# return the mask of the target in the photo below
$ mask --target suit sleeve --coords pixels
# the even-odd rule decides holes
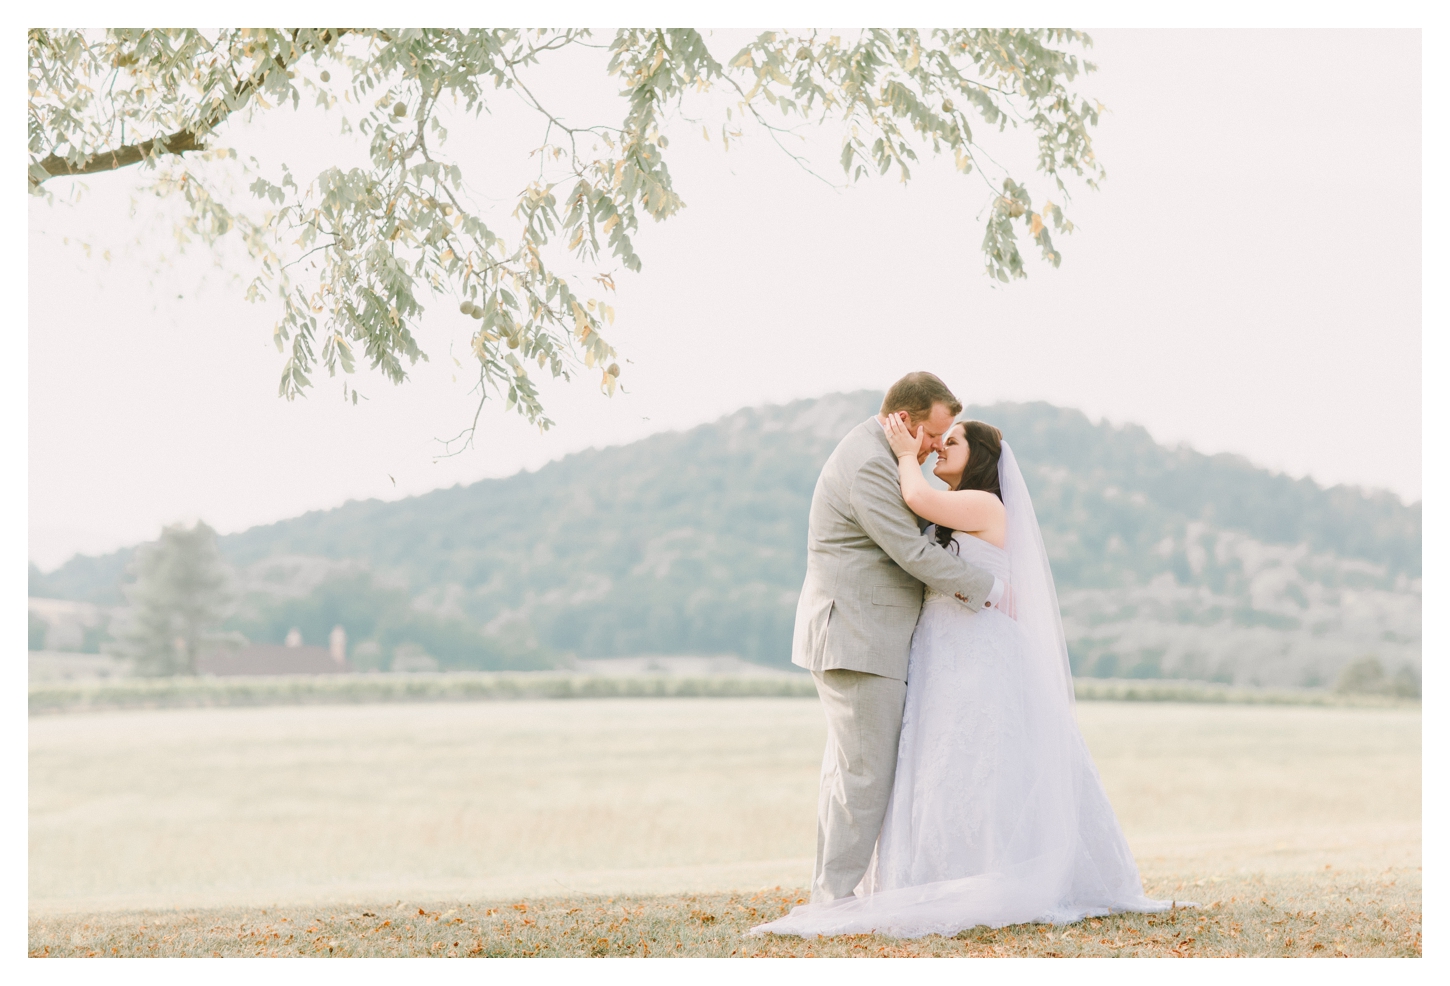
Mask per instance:
[[[962,599],[973,612],[981,609],[997,580],[992,574],[945,550],[918,530],[915,516],[906,505],[901,494],[896,465],[881,456],[873,456],[859,469],[852,484],[850,500],[855,519],[869,537],[906,572],[938,591]]]

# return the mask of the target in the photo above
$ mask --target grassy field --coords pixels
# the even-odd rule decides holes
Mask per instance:
[[[1369,877],[1327,873],[1318,875],[1238,878],[1207,887],[1185,887],[1203,906],[1156,915],[1116,915],[1063,927],[1023,925],[905,941],[867,934],[806,940],[781,936],[745,937],[750,926],[785,913],[804,894],[776,888],[749,893],[537,898],[489,903],[396,901],[378,905],[292,907],[46,917],[30,922],[31,956],[105,956],[568,957],[733,956],[901,957],[920,956],[1015,957],[1416,957],[1422,953],[1419,874]],[[1172,896],[1173,887],[1149,881],[1149,892]]]
[[[30,719],[30,947],[32,954],[733,954],[760,952],[828,954],[1053,954],[1418,954],[1420,901],[1420,714],[1417,708],[1331,708],[1096,701],[1079,705],[1079,719],[1152,894],[1198,900],[1209,906],[1170,917],[1123,916],[1063,929],[1019,928],[904,944],[868,938],[809,944],[789,939],[741,939],[740,929],[778,914],[809,880],[823,722],[815,699],[606,699],[94,712]]]
[[[684,676],[660,675],[598,675],[561,672],[436,672],[408,673],[98,679],[39,683],[29,688],[30,715],[128,709],[248,707],[282,705],[408,703],[454,701],[469,702],[497,700],[704,697],[815,697],[814,685],[807,674]]]
[[[143,678],[99,678],[34,682],[28,690],[30,715],[128,709],[251,707],[274,705],[355,704],[501,700],[666,697],[815,697],[814,684],[807,674],[760,669],[758,674],[677,675],[673,674],[602,674],[582,672],[471,672]],[[1287,689],[1240,687],[1213,682],[1159,679],[1078,679],[1073,683],[1079,700],[1174,702],[1361,707],[1410,707],[1419,702],[1374,694],[1341,693],[1324,689]]]

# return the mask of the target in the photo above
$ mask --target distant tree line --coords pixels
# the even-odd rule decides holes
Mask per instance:
[[[324,641],[333,627],[341,625],[348,634],[350,663],[358,670],[390,670],[392,655],[400,648],[411,648],[436,660],[443,669],[495,670],[545,668],[557,663],[558,656],[524,640],[486,634],[473,622],[459,616],[444,616],[418,609],[404,587],[387,583],[368,570],[331,574],[303,596],[281,598],[260,593],[248,595],[220,627],[239,632],[254,642],[281,643],[294,627],[306,641]]]
[[[257,641],[280,641],[292,626],[319,642],[338,623],[346,628],[356,653],[381,661],[403,644],[420,647],[446,667],[526,667],[562,659],[656,653],[732,653],[767,664],[786,664],[805,557],[805,528],[816,475],[841,434],[876,410],[880,393],[858,392],[778,407],[750,408],[684,433],[660,434],[620,447],[577,453],[530,473],[441,490],[392,503],[354,502],[218,539],[220,554],[237,571],[284,555],[328,559],[354,565],[301,592],[242,594],[223,624]],[[1288,630],[1296,618],[1255,608],[1244,568],[1212,550],[1215,533],[1237,532],[1268,544],[1303,545],[1318,556],[1370,562],[1303,571],[1320,583],[1387,591],[1420,577],[1420,508],[1388,494],[1329,489],[1255,468],[1240,458],[1158,446],[1142,428],[1091,423],[1082,413],[1041,403],[968,408],[968,413],[1001,426],[1025,467],[1061,591],[1120,589],[1170,575],[1181,585],[1210,589],[1218,602],[1170,617],[1184,622]],[[48,595],[116,602],[129,551],[102,558],[79,558],[41,578]],[[1151,653],[1088,653],[1079,647],[1073,657],[1093,674],[1151,674]]]

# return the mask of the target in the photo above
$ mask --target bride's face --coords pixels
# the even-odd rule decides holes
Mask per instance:
[[[939,454],[933,470],[934,475],[954,490],[960,481],[969,459],[969,446],[965,438],[964,424],[955,424],[944,437],[944,453]]]

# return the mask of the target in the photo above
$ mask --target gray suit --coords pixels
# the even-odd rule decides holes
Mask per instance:
[[[828,736],[822,771],[817,852],[811,899],[821,901],[850,895],[863,876],[880,829],[893,782],[911,639],[923,599],[923,583],[958,599],[975,612],[982,607],[994,585],[994,577],[941,548],[921,532],[900,491],[897,463],[881,424],[873,417],[849,432],[825,463],[814,491],[809,518],[807,571],[797,608],[791,661],[812,671],[826,713]]]

